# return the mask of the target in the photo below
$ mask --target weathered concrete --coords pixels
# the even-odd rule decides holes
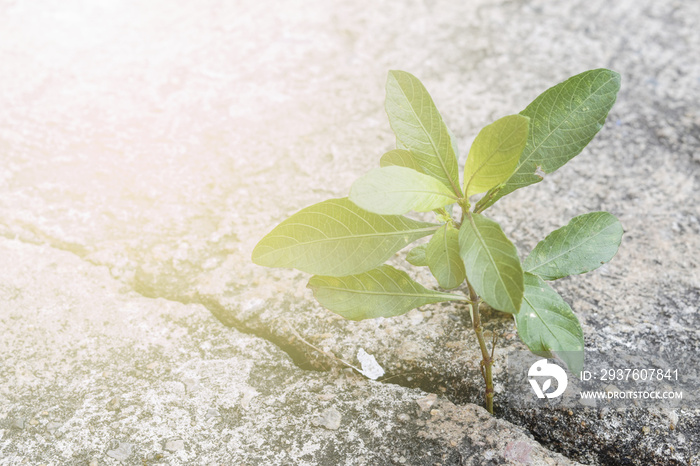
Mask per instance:
[[[387,372],[385,380],[443,393],[455,402],[481,402],[478,357],[463,307],[438,305],[391,320],[349,323],[317,306],[305,286],[307,277],[294,271],[262,269],[250,264],[250,251],[259,238],[286,216],[311,203],[346,195],[352,182],[394,144],[382,108],[385,71],[395,68],[411,71],[424,81],[461,144],[463,159],[478,128],[503,115],[519,111],[542,90],[581,70],[604,66],[621,72],[624,85],[605,128],[582,155],[538,185],[516,192],[489,210],[524,254],[544,235],[580,213],[604,208],[619,216],[627,232],[619,255],[608,265],[589,275],[561,280],[555,284],[582,321],[588,347],[614,351],[615,345],[674,342],[690,353],[700,349],[698,316],[700,225],[698,206],[700,66],[698,62],[700,4],[689,0],[676,2],[462,2],[412,2],[377,6],[372,2],[289,2],[271,7],[263,2],[176,4],[78,6],[64,1],[60,7],[2,6],[0,90],[0,151],[7,162],[0,177],[0,234],[72,251],[91,263],[107,265],[112,275],[147,296],[205,304],[222,322],[273,341],[305,368],[331,368],[337,365],[300,341],[290,326],[313,344],[353,363],[359,347],[375,355]],[[673,432],[665,419],[644,411],[603,414],[582,409],[571,416],[503,404],[498,414],[526,426],[543,442],[583,462],[689,462],[699,449],[697,412],[682,412]],[[510,319],[492,314],[486,328],[504,333],[497,355],[501,369],[508,354],[519,347]],[[414,277],[434,287],[426,271],[413,271]],[[650,434],[638,438],[639,427],[650,427]]]
[[[529,464],[571,465],[568,460],[541,447],[520,428],[496,419],[475,405],[459,406],[417,390],[371,381],[350,372],[310,372],[297,369],[287,355],[269,342],[224,327],[203,306],[141,297],[110,276],[106,268],[88,264],[71,253],[0,238],[0,333],[0,464],[286,464],[450,464],[450,457],[479,462],[483,457],[498,463],[517,459]]]

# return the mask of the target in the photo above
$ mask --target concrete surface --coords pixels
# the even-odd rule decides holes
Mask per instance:
[[[67,464],[300,464],[336,464],[359,465],[388,464],[450,464],[450,458],[473,461],[486,457],[499,462],[521,457],[536,464],[569,465],[571,461],[540,446],[522,429],[492,417],[483,409],[472,405],[460,406],[421,391],[368,380],[349,371],[311,372],[298,369],[284,352],[267,341],[222,326],[204,306],[142,297],[111,276],[105,267],[89,264],[72,253],[0,238],[0,298],[4,304],[0,324],[3,334],[0,344],[0,464],[62,465]]]
[[[353,364],[360,347],[374,355],[388,373],[367,391],[387,390],[403,401],[418,395],[414,387],[441,395],[468,411],[481,401],[478,358],[464,307],[432,305],[395,319],[349,323],[318,306],[305,286],[308,277],[295,271],[262,269],[250,263],[251,247],[278,222],[308,204],[346,195],[353,180],[374,165],[394,141],[383,111],[383,85],[388,68],[409,70],[424,82],[459,141],[463,162],[471,140],[483,125],[522,108],[547,87],[583,70],[604,66],[622,73],[622,90],[605,127],[583,154],[541,183],[514,193],[489,210],[524,255],[548,232],[587,210],[607,210],[619,217],[627,231],[619,255],[595,273],[559,281],[555,285],[582,321],[587,347],[602,350],[672,344],[691,354],[699,351],[700,229],[700,113],[699,2],[601,1],[562,2],[413,1],[400,3],[299,1],[285,2],[106,2],[93,5],[71,0],[54,6],[33,2],[0,2],[0,158],[0,236],[46,247],[39,253],[16,254],[5,266],[7,277],[22,276],[45,255],[56,255],[58,267],[104,265],[116,282],[112,310],[133,299],[157,313],[211,311],[229,330],[210,320],[205,333],[197,331],[197,319],[168,327],[167,318],[136,311],[128,318],[140,325],[187,333],[189,349],[214,339],[246,341],[250,347],[231,344],[242,364],[251,364],[259,346],[287,351],[296,366],[282,365],[300,386],[332,384],[346,376],[337,361],[312,349],[302,339]],[[34,354],[23,348],[42,347],[46,333],[56,332],[57,343],[71,338],[71,316],[64,315],[65,329],[55,329],[38,314],[32,330],[7,317],[28,311],[28,303],[6,300],[0,310],[4,328],[2,371],[55,360],[55,388],[42,391],[30,376],[3,376],[0,383],[15,395],[2,405],[0,451],[8,462],[34,449],[31,419],[48,423],[75,419],[73,449],[107,462],[109,451],[133,452],[125,461],[225,461],[228,447],[205,447],[174,426],[162,431],[144,419],[125,432],[126,422],[100,420],[94,428],[113,443],[90,444],[88,412],[44,418],[35,406],[61,406],[55,393],[73,393],[68,375],[88,370],[90,353],[77,350],[59,364],[61,342]],[[698,460],[700,437],[697,410],[679,411],[673,421],[650,410],[543,412],[525,405],[509,405],[499,392],[496,415],[522,426],[546,447],[588,464],[684,464]],[[172,359],[171,368],[189,361],[216,374],[204,405],[229,393],[228,377],[247,384],[229,367],[212,368],[205,353]],[[483,448],[466,427],[441,454],[448,465],[464,463]],[[488,315],[487,330],[504,334],[496,354],[501,371],[509,353],[520,349],[510,318]],[[110,402],[107,388],[131,390],[119,374],[108,373],[84,389],[85,396]],[[117,350],[133,342],[111,326],[101,341],[121,368],[134,357]],[[47,308],[61,304],[61,294],[35,291]],[[193,456],[148,457],[158,451],[181,452],[182,440]],[[405,444],[386,439],[389,463]],[[139,387],[130,406],[147,406],[147,394]],[[410,271],[422,284],[436,286],[426,271]],[[155,392],[153,404],[165,404],[165,384]],[[408,456],[409,464],[431,464],[422,456]],[[315,420],[334,426],[335,413]],[[133,376],[147,386],[153,375]],[[192,400],[189,410],[207,410]],[[340,388],[335,396],[353,397]],[[400,252],[393,264],[405,264]]]

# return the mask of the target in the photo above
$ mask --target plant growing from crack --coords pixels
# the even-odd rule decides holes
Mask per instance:
[[[469,304],[472,322],[481,352],[481,369],[485,384],[485,405],[493,413],[493,341],[489,351],[484,334],[479,307],[483,301],[494,309],[513,315],[519,336],[532,352],[543,357],[559,357],[575,375],[583,369],[583,332],[569,305],[545,282],[595,269],[615,256],[624,230],[616,218],[607,212],[592,212],[574,218],[565,226],[547,235],[521,263],[515,246],[506,236],[497,222],[485,216],[483,212],[502,197],[522,187],[536,183],[580,153],[602,127],[619,89],[620,76],[611,70],[599,69],[581,73],[545,91],[519,114],[506,116],[481,129],[471,146],[460,182],[457,144],[421,81],[404,71],[389,71],[386,87],[386,111],[397,140],[397,148],[382,155],[379,165],[354,182],[347,198],[331,199],[303,209],[278,225],[256,245],[251,259],[257,264],[270,267],[295,268],[313,275],[308,284],[317,300],[326,308],[351,320],[398,316],[423,305],[445,301],[461,301]],[[407,273],[384,263],[400,249],[427,235],[431,240],[410,250],[405,258],[411,265],[428,267],[442,289],[449,290],[462,287],[464,295],[429,289],[411,279]],[[402,216],[409,212],[434,212],[438,222],[425,222]]]

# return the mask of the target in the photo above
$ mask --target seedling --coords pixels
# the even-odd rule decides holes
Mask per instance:
[[[258,243],[252,254],[253,261],[262,266],[295,268],[313,275],[308,283],[320,305],[351,320],[398,316],[423,305],[450,300],[469,303],[473,327],[481,350],[486,408],[493,413],[493,344],[490,352],[483,333],[479,305],[483,301],[494,309],[513,315],[519,336],[532,352],[543,357],[559,357],[575,375],[583,369],[583,331],[570,306],[545,282],[590,271],[613,258],[618,249],[623,231],[618,219],[606,212],[593,212],[575,217],[565,226],[547,235],[521,263],[516,248],[496,222],[484,215],[484,211],[508,193],[540,181],[580,153],[602,127],[619,89],[620,76],[611,70],[600,69],[583,72],[545,91],[519,114],[506,116],[483,128],[471,146],[460,182],[457,144],[421,81],[404,71],[389,71],[386,87],[386,111],[397,140],[397,148],[382,155],[379,165],[353,183],[348,198],[330,199],[303,209],[278,225]],[[432,236],[429,242],[410,249],[406,258],[411,265],[428,267],[443,290],[461,289],[463,295],[434,290],[417,283],[405,272],[383,263],[402,248],[425,236]],[[435,212],[437,222],[425,222],[402,216],[409,212]]]

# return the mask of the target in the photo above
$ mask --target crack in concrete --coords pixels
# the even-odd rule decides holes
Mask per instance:
[[[319,369],[311,359],[306,358],[305,353],[290,343],[278,342],[273,334],[259,331],[231,319],[227,319],[223,307],[215,301],[201,298],[188,300],[163,294],[149,293],[145,287],[140,286],[137,280],[133,284],[113,276],[113,278],[130,287],[132,291],[143,297],[150,299],[160,298],[171,302],[183,304],[198,304],[202,306],[208,311],[223,325],[234,329],[244,334],[255,336],[272,344],[288,355],[294,364],[301,370],[313,372],[323,372],[327,370]],[[71,253],[86,263],[96,266],[106,266],[108,265],[87,259],[88,251],[84,246],[56,239],[32,225],[18,223],[19,226],[32,234],[39,239],[30,238],[17,233],[13,234],[0,229],[0,237],[36,246],[47,246],[56,250]],[[10,230],[6,223],[0,222],[0,226]]]
[[[310,352],[302,350],[293,340],[285,341],[273,333],[248,326],[239,321],[230,318],[224,307],[216,300],[198,295],[191,299],[169,295],[142,285],[136,278],[131,282],[115,277],[113,278],[126,285],[135,293],[149,299],[158,298],[181,304],[197,304],[202,306],[208,311],[222,324],[245,334],[254,336],[272,344],[288,355],[295,366],[302,371],[315,372],[325,372],[334,367],[345,367],[322,354],[315,360],[309,356]],[[456,405],[471,403],[479,405],[481,401],[481,392],[472,385],[466,382],[464,377],[451,376],[422,368],[419,372],[408,371],[414,376],[410,378],[404,375],[387,373],[379,382],[398,385],[410,389],[420,389],[428,393],[434,393],[445,396]],[[0,237],[18,241],[27,244],[47,246],[57,250],[71,253],[86,263],[96,266],[104,266],[108,265],[88,259],[89,250],[84,246],[60,240],[49,235],[32,225],[16,225],[29,234],[13,233],[7,224],[0,222]],[[573,461],[584,458],[576,452],[573,444],[563,444],[548,437],[542,430],[543,421],[536,424],[529,423],[527,413],[514,416],[497,407],[494,417],[505,420],[519,426],[531,434],[542,447],[560,454]],[[614,464],[619,452],[609,446],[593,444],[588,446],[597,455],[602,464]],[[556,413],[546,413],[544,423],[556,423]]]
[[[313,372],[326,372],[334,366],[345,367],[322,354],[322,359],[314,360],[308,356],[308,352],[300,350],[292,341],[283,341],[271,332],[262,332],[229,318],[222,305],[213,299],[208,299],[198,295],[195,299],[190,300],[158,293],[151,289],[140,285],[136,278],[132,283],[113,277],[139,295],[149,299],[161,298],[171,302],[183,304],[199,304],[212,314],[222,325],[233,328],[241,333],[254,336],[274,345],[289,356],[295,366],[302,371]],[[420,389],[428,393],[442,393],[439,389],[439,383],[455,386],[462,385],[462,390],[452,390],[452,393],[446,394],[449,400],[457,405],[469,403],[479,403],[476,399],[478,395],[464,385],[459,377],[446,378],[442,375],[423,372],[419,373],[420,377],[409,380],[406,376],[389,374],[378,381],[397,385],[411,389]],[[19,233],[11,234],[9,226],[4,223],[0,224],[6,231],[0,228],[0,237],[32,245],[47,246],[60,251],[71,253],[86,263],[96,266],[103,266],[107,265],[87,259],[88,249],[80,245],[60,240],[49,235],[32,225],[24,224],[18,226],[31,234],[36,238],[31,238]],[[562,452],[546,447],[541,441],[537,440],[543,447],[562,454]],[[497,413],[499,418],[503,418],[502,413]],[[530,432],[527,426],[520,426]]]

